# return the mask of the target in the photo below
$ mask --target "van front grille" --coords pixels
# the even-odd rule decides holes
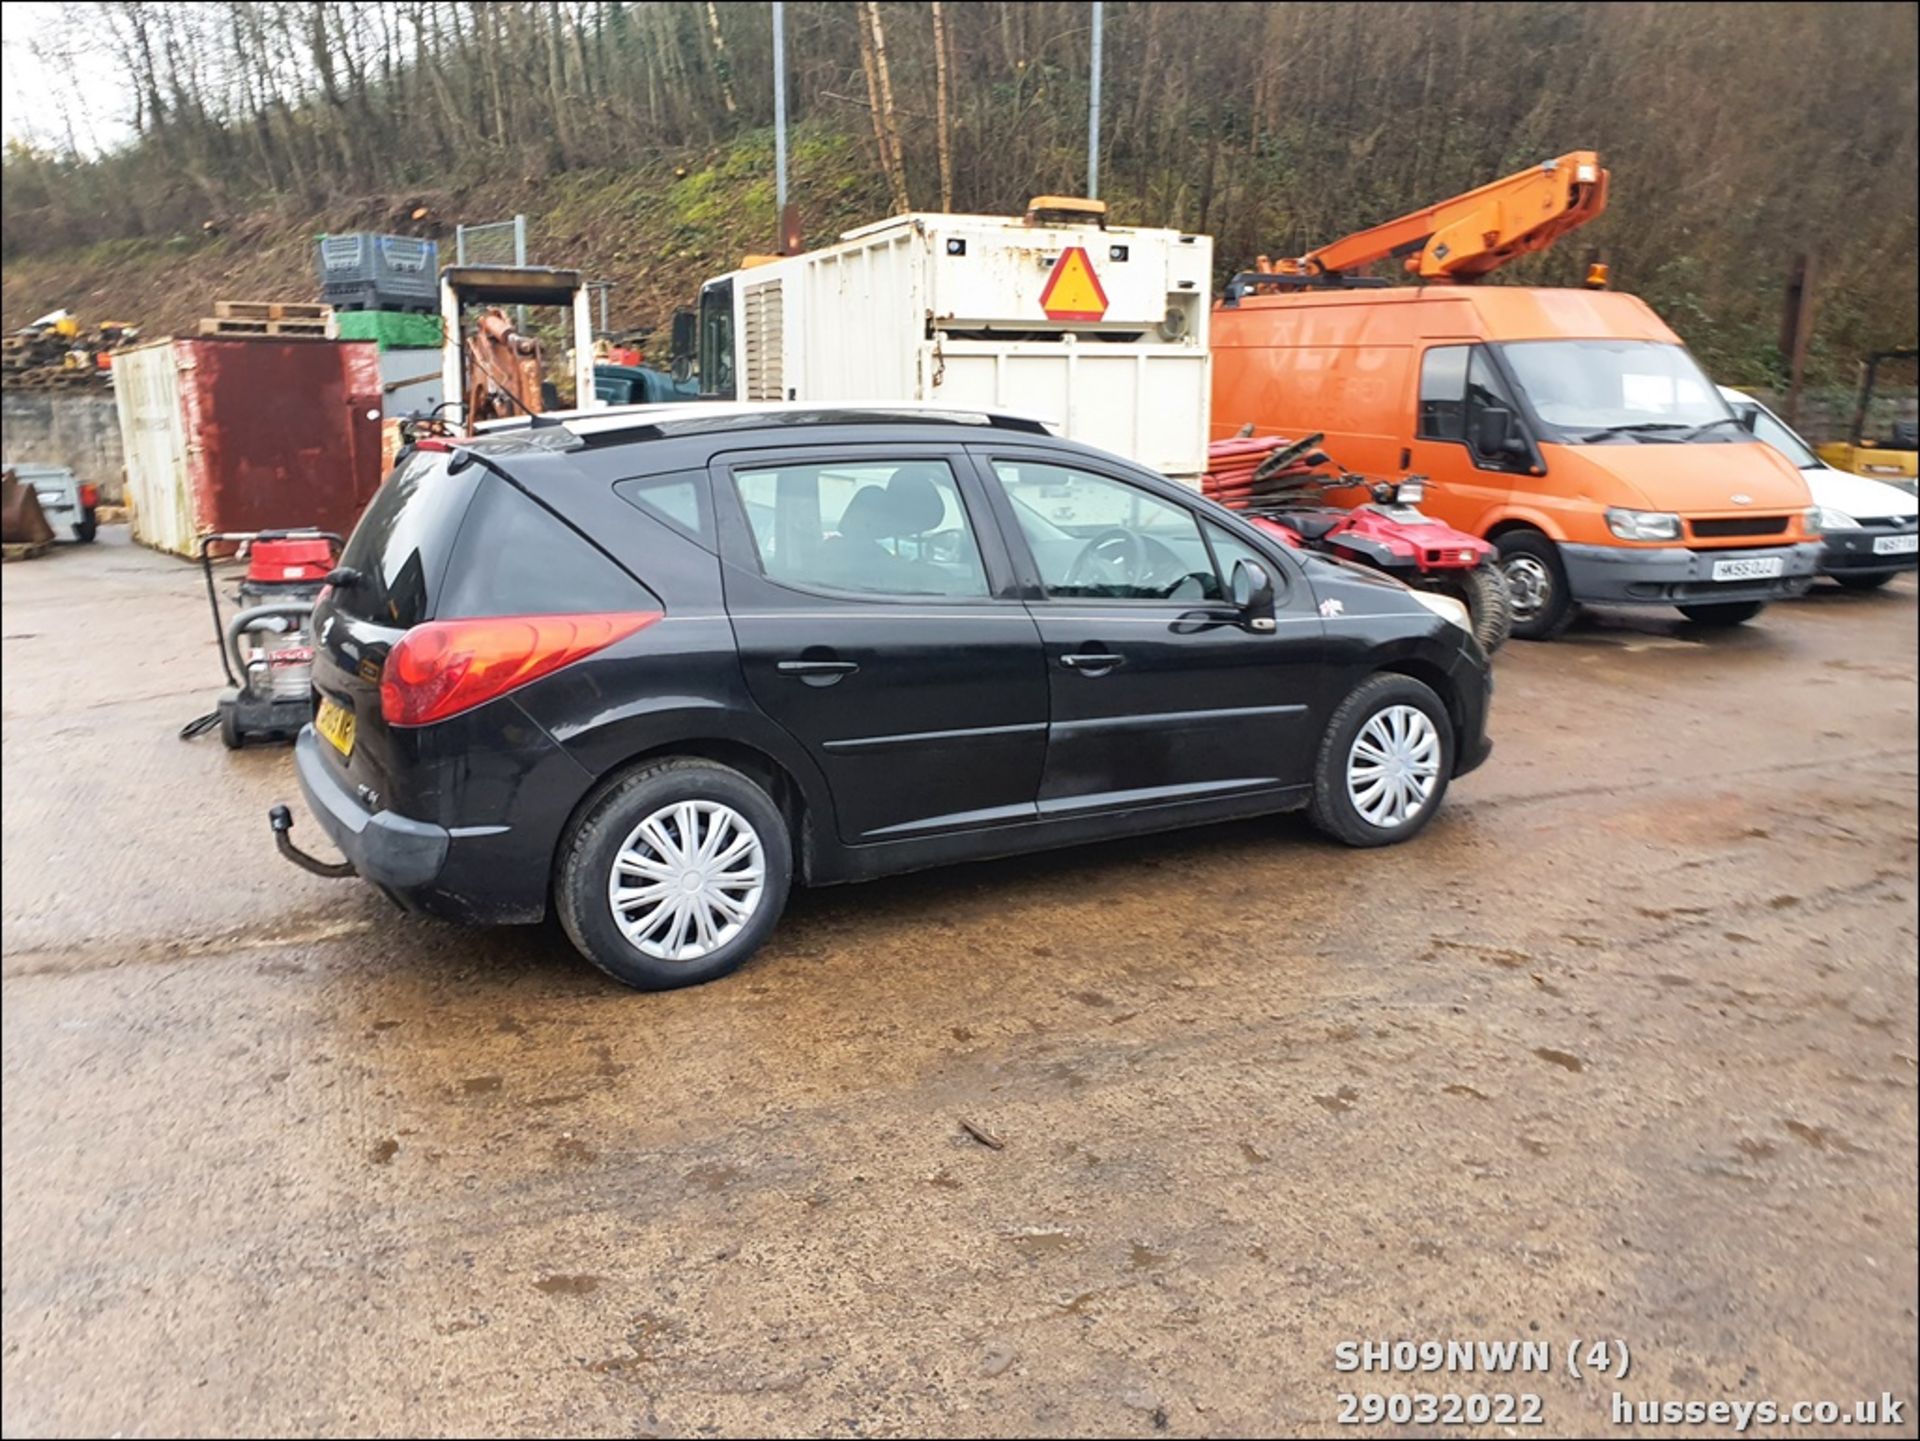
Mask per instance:
[[[1785,534],[1791,519],[1786,516],[1743,516],[1729,519],[1702,519],[1689,522],[1692,533],[1698,539],[1709,539],[1770,536]]]

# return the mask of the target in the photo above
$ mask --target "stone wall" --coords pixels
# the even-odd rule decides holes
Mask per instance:
[[[36,462],[68,466],[81,482],[99,486],[102,504],[123,504],[124,463],[116,400],[111,390],[8,389],[0,392],[0,447],[6,462]]]
[[[83,482],[98,485],[103,505],[120,505],[127,474],[119,440],[119,413],[110,390],[0,390],[0,446],[9,461],[39,461],[45,464],[62,464]]]

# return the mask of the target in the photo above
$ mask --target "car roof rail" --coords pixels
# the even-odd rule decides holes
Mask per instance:
[[[755,402],[701,401],[693,402],[602,407],[505,418],[481,423],[476,430],[483,436],[559,426],[584,442],[612,439],[640,439],[728,430],[812,424],[933,424],[982,427],[1038,435],[1057,435],[1059,429],[1040,417],[948,402],[892,401],[832,402]]]

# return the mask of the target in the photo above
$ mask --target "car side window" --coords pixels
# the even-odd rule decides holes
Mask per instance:
[[[894,596],[986,597],[989,591],[978,543],[950,466],[941,460],[864,461],[745,468],[733,472],[733,482],[750,528],[763,572],[771,580],[794,585]]]
[[[684,471],[619,482],[614,489],[628,502],[671,525],[711,548],[705,491],[706,474],[700,471]]]
[[[1421,365],[1418,428],[1419,438],[1458,441],[1466,440],[1466,398],[1470,346],[1456,345],[1429,348],[1424,354]]]
[[[1049,597],[1177,601],[1221,600],[1224,594],[1194,512],[1134,485],[1063,465],[1022,460],[994,460],[991,467],[1006,492]]]
[[[1205,531],[1214,555],[1224,594],[1231,595],[1232,576],[1236,565],[1242,561],[1257,566],[1270,577],[1277,592],[1284,588],[1285,578],[1271,561],[1225,529],[1211,522],[1205,522]]]

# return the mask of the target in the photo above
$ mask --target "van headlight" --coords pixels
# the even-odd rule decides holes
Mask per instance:
[[[1680,517],[1674,513],[1650,512],[1619,508],[1610,508],[1604,513],[1610,531],[1619,539],[1649,541],[1678,539],[1681,534]]]
[[[1467,606],[1454,598],[1422,590],[1415,589],[1410,592],[1416,600],[1435,614],[1468,633],[1472,631],[1471,617]]]
[[[1856,519],[1848,514],[1829,507],[1815,507],[1807,516],[1809,530],[1820,532],[1835,530],[1848,530],[1861,528]]]

